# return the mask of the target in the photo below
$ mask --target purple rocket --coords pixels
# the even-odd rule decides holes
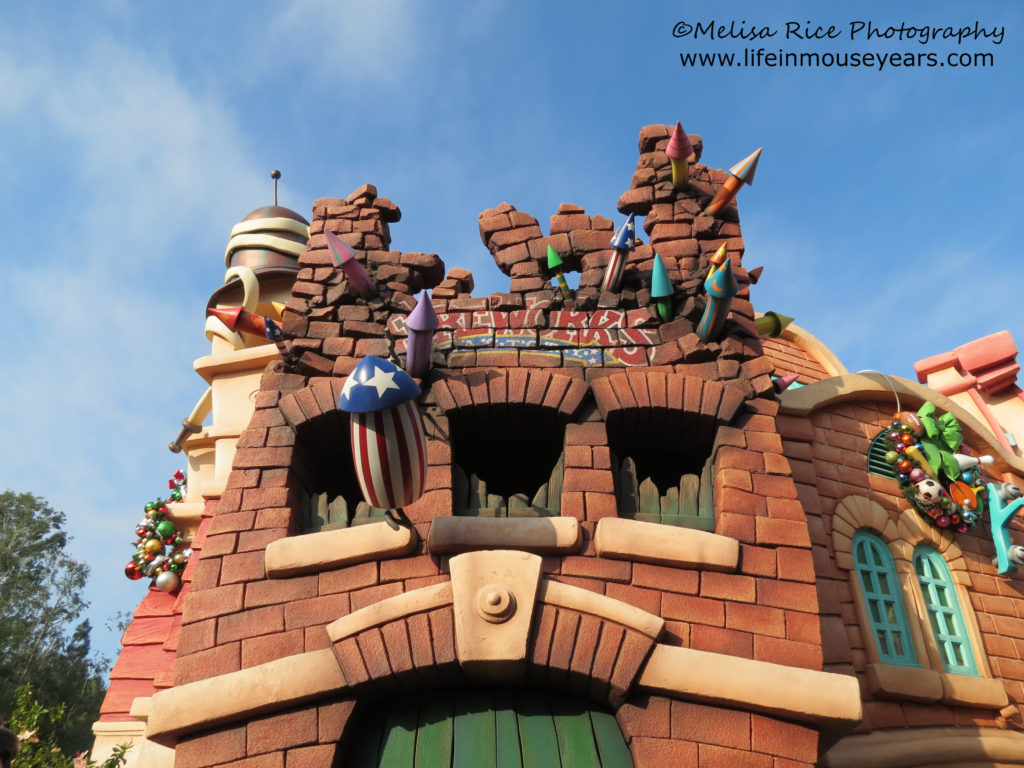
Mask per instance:
[[[424,290],[418,302],[406,319],[406,326],[408,331],[406,369],[411,377],[423,378],[430,369],[430,362],[434,332],[438,326],[438,319],[432,305],[428,291]]]

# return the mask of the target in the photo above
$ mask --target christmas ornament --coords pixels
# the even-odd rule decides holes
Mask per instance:
[[[168,483],[170,491],[167,499],[157,499],[144,505],[144,519],[135,525],[136,552],[131,561],[123,567],[126,577],[136,581],[146,576],[150,578],[152,586],[160,591],[173,592],[181,585],[180,576],[191,555],[191,549],[182,547],[183,539],[172,521],[168,517],[170,511],[168,505],[182,500],[186,474],[178,469]]]
[[[935,405],[926,401],[916,414],[905,411],[897,412],[881,437],[885,460],[898,473],[896,477],[905,498],[922,517],[938,527],[958,532],[968,532],[976,527],[982,513],[992,502],[991,486],[980,485],[980,467],[992,463],[992,457],[974,457],[963,444],[960,425],[952,414],[937,414]]]

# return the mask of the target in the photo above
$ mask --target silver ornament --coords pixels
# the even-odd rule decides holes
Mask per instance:
[[[167,570],[158,575],[154,581],[154,585],[159,591],[166,592],[171,592],[178,588],[180,580],[177,574],[172,571]]]

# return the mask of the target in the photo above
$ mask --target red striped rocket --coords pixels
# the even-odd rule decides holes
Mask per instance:
[[[635,225],[634,214],[630,214],[626,221],[615,234],[610,243],[614,250],[607,265],[601,287],[602,292],[608,291],[613,292],[620,290],[625,265],[630,251],[635,248]]]
[[[339,408],[351,414],[350,429],[352,455],[356,473],[364,498],[371,506],[381,509],[399,509],[414,502],[423,494],[426,474],[426,449],[424,428],[415,400],[421,391],[409,375],[389,361],[367,355],[349,375],[339,400]]]

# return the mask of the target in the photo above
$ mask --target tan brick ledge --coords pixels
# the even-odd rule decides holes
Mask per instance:
[[[740,549],[738,541],[728,537],[703,531],[621,518],[607,517],[598,522],[595,537],[595,546],[600,557],[664,565],[699,568],[721,571],[733,571],[737,569]]]
[[[518,518],[438,517],[433,520],[428,537],[429,551],[434,554],[453,554],[482,549],[502,549],[521,550],[543,555],[572,553],[578,550],[582,542],[582,533],[577,519],[570,517]]]
[[[260,665],[160,691],[154,694],[145,737],[157,743],[173,747],[181,735],[213,728],[222,724],[281,709],[328,695],[346,687],[346,682],[332,649],[325,649],[290,656]]]
[[[1002,681],[998,679],[950,674],[941,674],[943,693],[943,703],[989,709],[1001,709],[1009,703],[1008,695]]]
[[[634,630],[655,640],[661,633],[665,623],[663,619],[626,603],[588,590],[554,581],[543,579],[538,592],[538,601],[552,605],[577,611],[612,621]]]
[[[777,716],[801,722],[829,725],[844,724],[852,727],[862,719],[860,688],[856,677],[780,665],[768,662],[685,648],[657,645],[639,677],[638,688],[675,698],[705,702]],[[860,765],[875,765],[869,761]]]
[[[916,728],[893,731],[877,731],[869,734],[848,736],[839,741],[825,754],[820,763],[823,768],[902,768],[912,766],[965,766],[1024,765],[1024,734],[992,728],[960,726],[945,728]]]
[[[215,376],[242,371],[260,371],[270,362],[280,359],[280,354],[275,345],[269,343],[258,346],[228,351],[199,358],[194,361],[193,366],[195,371],[210,384]]]
[[[342,529],[294,536],[273,541],[267,546],[265,556],[265,567],[268,577],[279,578],[315,572],[368,561],[400,557],[410,553],[415,548],[417,540],[414,531],[401,525],[396,531],[386,521]]]
[[[362,632],[368,629],[386,624],[411,615],[436,609],[453,603],[452,583],[445,582],[404,593],[367,606],[343,617],[327,625],[326,630],[329,638],[334,643]]]

